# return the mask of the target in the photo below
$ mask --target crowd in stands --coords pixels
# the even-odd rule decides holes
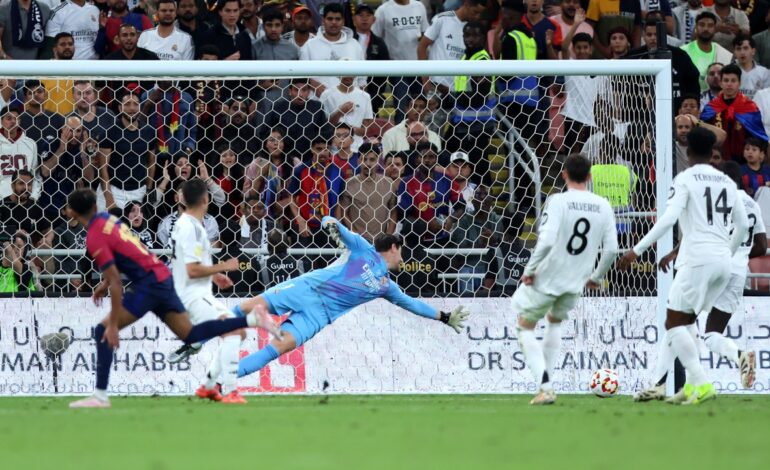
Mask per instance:
[[[488,292],[519,272],[528,259],[528,238],[536,195],[528,175],[508,168],[503,141],[510,132],[537,157],[551,186],[558,186],[559,162],[571,152],[583,152],[594,161],[593,190],[609,199],[616,211],[654,210],[654,116],[651,79],[592,76],[548,77],[359,77],[257,78],[250,80],[0,80],[0,236],[3,240],[0,292],[53,289],[76,290],[93,285],[93,270],[81,257],[28,256],[31,249],[83,249],[85,232],[63,214],[67,194],[77,187],[95,188],[99,206],[121,218],[149,248],[165,248],[182,204],[176,191],[188,178],[201,177],[210,189],[211,213],[203,222],[210,240],[228,254],[254,248],[264,253],[243,258],[236,288],[263,287],[329,261],[318,257],[291,258],[288,248],[330,248],[319,219],[331,214],[370,241],[379,233],[401,233],[406,240],[405,287],[438,286],[437,271],[462,273],[452,289],[462,292]],[[687,167],[683,144],[691,128],[706,125],[718,135],[715,159],[742,163],[744,190],[769,201],[770,171],[766,158],[770,119],[770,5],[767,0],[445,0],[371,0],[358,4],[343,0],[105,0],[0,0],[0,77],[3,60],[324,60],[588,60],[649,59],[661,53],[658,30],[664,28],[672,61],[676,172]],[[430,258],[425,248],[490,248],[486,255]],[[634,233],[633,224],[619,222],[620,233]]]

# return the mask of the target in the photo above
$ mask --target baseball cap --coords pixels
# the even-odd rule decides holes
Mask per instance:
[[[372,14],[374,14],[374,10],[369,4],[365,3],[360,3],[356,5],[355,10],[355,14],[357,14],[363,11],[367,11]]]
[[[298,5],[292,10],[291,15],[293,17],[299,13],[304,11],[311,15],[313,15],[311,11],[307,6],[303,5]]]
[[[455,152],[450,155],[450,162],[453,163],[460,160],[464,162],[464,163],[471,164],[468,154],[464,152],[458,151],[459,152]]]

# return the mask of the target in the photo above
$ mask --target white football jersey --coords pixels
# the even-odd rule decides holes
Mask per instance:
[[[742,275],[746,273],[750,253],[752,248],[754,235],[766,233],[766,230],[760,208],[756,201],[743,190],[738,190],[738,194],[739,200],[743,203],[749,222],[749,227],[747,236],[741,244],[733,256],[732,269],[733,273]]]
[[[417,60],[417,48],[421,37],[426,31],[429,25],[428,17],[425,6],[419,0],[411,0],[406,5],[402,5],[393,0],[389,0],[381,5],[375,12],[375,22],[372,26],[372,32],[383,39],[387,47],[392,60]]]
[[[187,33],[176,28],[173,30],[172,34],[164,38],[159,35],[157,28],[153,28],[148,30],[143,31],[138,41],[137,46],[154,52],[160,60],[193,60],[194,56],[194,46],[191,36]]]
[[[51,17],[46,25],[46,36],[53,38],[60,32],[69,32],[73,37],[75,47],[74,60],[83,60],[98,59],[98,55],[95,49],[95,42],[100,28],[99,19],[100,12],[96,6],[90,3],[85,3],[82,7],[72,2],[68,1],[53,10]]]
[[[533,287],[541,293],[557,296],[567,293],[580,293],[592,275],[600,248],[613,258],[617,247],[617,238],[615,218],[612,208],[607,200],[588,191],[571,190],[550,196],[541,218],[537,244],[524,273],[528,275],[535,275]],[[598,277],[603,277],[604,273],[599,273]]]
[[[346,102],[353,102],[355,106],[352,111],[342,116],[340,122],[348,125],[352,127],[362,127],[364,120],[374,119],[371,97],[367,92],[358,88],[353,88],[350,93],[342,93],[337,86],[326,90],[321,94],[320,99],[327,116],[329,116],[340,108]],[[355,153],[363,142],[363,137],[354,134],[353,139],[352,149]]]
[[[679,173],[674,179],[665,212],[646,236],[634,247],[634,251],[638,254],[644,251],[666,231],[678,218],[681,235],[681,243],[676,263],[677,268],[687,265],[698,266],[726,260],[732,258],[731,237],[733,222],[739,217],[743,227],[748,226],[744,204],[738,204],[738,192],[735,182],[723,173],[708,164],[697,164]]]
[[[204,266],[212,266],[212,249],[204,227],[198,220],[187,214],[182,214],[177,220],[171,234],[171,242],[173,253],[173,257],[171,265],[175,289],[186,308],[191,301],[213,294],[211,276],[190,279],[187,272],[187,263],[199,263]]]
[[[433,19],[432,23],[427,29],[423,35],[433,41],[432,45],[428,48],[428,60],[460,60],[465,53],[465,46],[463,38],[463,29],[466,23],[458,19],[454,11],[438,13]],[[448,76],[431,76],[430,79],[433,83],[442,84],[452,89],[454,84],[454,77]]]
[[[16,139],[12,141],[0,132],[0,199],[6,198],[12,194],[12,176],[16,170],[26,170],[30,172],[34,175],[33,183],[30,194],[31,199],[37,199],[40,195],[42,186],[38,168],[39,160],[37,146],[36,142],[23,133]]]

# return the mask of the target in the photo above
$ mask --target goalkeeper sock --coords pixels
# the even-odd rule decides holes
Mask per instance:
[[[201,342],[207,339],[222,335],[241,328],[252,327],[256,326],[256,317],[252,316],[233,318],[218,320],[210,320],[193,326],[186,338],[182,339],[185,344],[192,344],[197,342]]]
[[[665,331],[658,344],[658,353],[657,360],[654,371],[654,377],[656,381],[656,385],[664,384],[668,373],[675,358],[671,347],[671,343],[668,331]]]
[[[548,374],[551,379],[553,378],[553,373],[555,365],[555,361],[560,351],[561,345],[561,323],[556,323],[546,322],[542,346],[545,362],[545,367]]]
[[[242,359],[239,363],[237,373],[237,377],[242,377],[253,373],[260,370],[273,360],[279,357],[279,354],[277,350],[272,344],[268,344],[267,346],[252,354]]]
[[[239,357],[241,340],[240,335],[231,335],[223,338],[223,341],[219,349],[219,358],[221,366],[222,384],[222,388],[223,396],[237,390],[237,376],[239,364]]]
[[[542,349],[537,339],[533,330],[517,328],[518,332],[518,339],[520,347],[525,357],[526,362],[532,374],[535,381],[541,389],[547,390],[551,389],[550,381],[545,370],[545,360]]]
[[[236,306],[231,309],[231,310],[236,316],[237,317],[245,317],[246,315],[246,313],[242,310],[240,305],[236,305]]]
[[[736,363],[737,364],[739,360],[739,350],[734,341],[717,332],[707,332],[704,341],[709,350]]]
[[[700,363],[700,359],[697,348],[686,326],[680,326],[669,330],[669,337],[671,341],[671,346],[674,352],[684,366],[692,385],[699,386],[707,383],[706,373]]]
[[[213,389],[218,382],[221,372],[221,363],[220,356],[219,352],[221,348],[221,344],[219,350],[214,354],[211,362],[207,370],[207,379],[204,384],[205,388],[210,390]]]
[[[108,385],[111,365],[113,360],[113,351],[107,342],[102,340],[106,329],[104,325],[100,323],[94,328],[94,338],[96,342],[97,361],[96,366],[96,390],[106,394],[106,392]]]

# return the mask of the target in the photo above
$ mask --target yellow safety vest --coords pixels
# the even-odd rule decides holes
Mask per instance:
[[[469,76],[455,76],[455,82],[454,91],[459,92],[468,91]],[[490,55],[484,48],[474,54],[468,59],[465,54],[460,60],[492,60]]]
[[[533,76],[525,76],[499,80],[497,87],[501,102],[505,103],[516,102],[523,105],[533,106],[537,106],[539,101],[538,78]],[[512,30],[507,34],[516,41],[517,60],[537,60],[537,45],[534,38],[529,36],[522,31]]]
[[[455,107],[450,116],[450,121],[454,124],[461,122],[488,121],[494,120],[494,108],[496,104],[496,99],[494,96],[494,84],[496,79],[493,75],[490,89],[489,98],[483,107],[479,109]],[[469,76],[455,76],[454,91],[459,92],[469,91]],[[469,59],[465,54],[460,60],[492,60],[490,54],[484,49],[473,54]]]

